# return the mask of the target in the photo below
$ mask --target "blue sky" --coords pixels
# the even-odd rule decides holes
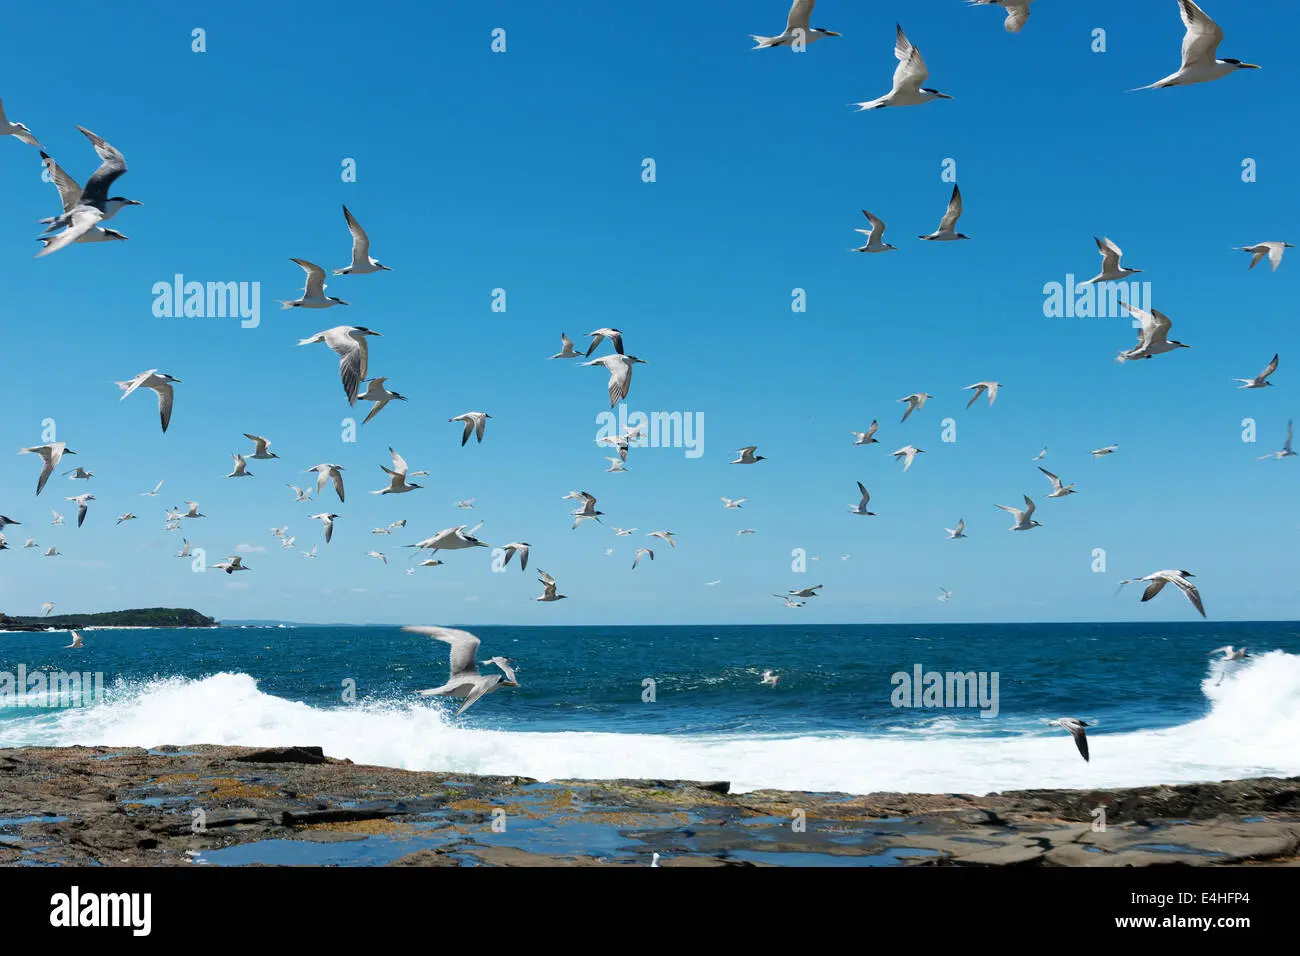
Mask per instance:
[[[58,24],[88,19],[98,6],[7,5],[0,26],[10,38],[0,82],[7,115],[30,126],[58,162],[82,183],[97,163],[77,123],[121,148],[131,168],[113,191],[145,202],[111,222],[130,242],[73,247],[35,261],[35,220],[58,210],[35,148],[0,140],[7,380],[0,449],[39,444],[45,417],[96,476],[89,484],[58,477],[35,499],[36,460],[12,455],[0,472],[0,512],[19,521],[0,560],[0,608],[11,613],[193,605],[219,618],[404,623],[683,623],[1189,619],[1193,609],[1171,593],[1146,606],[1114,582],[1169,566],[1197,572],[1211,619],[1295,618],[1296,461],[1262,461],[1300,411],[1294,303],[1300,258],[1294,251],[1274,275],[1231,247],[1296,236],[1295,129],[1285,112],[1300,96],[1290,45],[1300,13],[1284,3],[1204,4],[1228,35],[1219,54],[1264,65],[1201,87],[1128,93],[1177,69],[1182,30],[1174,0],[1083,5],[1039,0],[1022,35],[1004,34],[999,11],[944,0],[872,5],[820,0],[813,23],[844,33],[800,53],[751,50],[747,34],[780,32],[786,3],[698,4],[688,24],[670,22],[663,6],[572,2],[563,21],[537,3],[499,2],[371,16],[334,2],[115,10],[100,55],[50,66],[48,40]],[[545,357],[604,324],[623,329],[637,366],[628,409],[704,414],[704,456],[669,448],[633,449],[627,475],[605,475],[595,416],[608,409],[603,371]],[[1127,318],[1046,319],[1043,285],[1098,272],[1094,234],[1118,241],[1189,350],[1123,366],[1111,360],[1135,338]],[[351,415],[329,351],[296,340],[344,322],[372,327],[371,372],[405,395],[344,444],[341,421]],[[255,330],[229,318],[155,318],[152,287],[179,272],[188,280],[260,282],[262,318]],[[361,220],[389,274],[333,278],[328,290],[353,304],[326,311],[278,311],[303,285],[292,255],[340,268],[350,255],[342,202]],[[530,573],[492,573],[486,551],[444,553],[447,565],[408,576],[409,542],[479,518],[486,542],[531,541]],[[856,114],[847,105],[888,91],[896,18],[925,55],[932,85],[955,100]],[[349,496],[330,546],[285,486],[320,460],[344,464]],[[191,574],[161,510],[188,497],[210,516],[183,529],[215,561],[248,544],[246,575]],[[115,382],[154,367],[182,378],[170,432],[160,434],[151,393],[119,401]],[[971,242],[927,245],[952,189],[940,174],[954,158]],[[390,444],[430,475],[413,495],[376,497]],[[282,460],[250,463],[254,480],[225,480],[245,430],[270,437]],[[864,207],[882,217],[898,253],[850,255]],[[49,527],[49,509],[86,490],[97,494],[85,526]],[[1029,493],[1045,527],[1014,535],[997,505]],[[570,530],[567,490],[596,493],[606,523]],[[484,443],[461,448],[452,416],[474,408],[492,413]],[[1283,357],[1274,389],[1238,392],[1230,378],[1256,375],[1276,351]],[[1030,459],[1046,444],[1045,464],[1081,492],[1057,501]],[[965,408],[965,385],[988,378],[1004,384],[996,405]],[[824,593],[799,611],[783,608],[772,592],[822,582]],[[534,566],[553,572],[570,600],[540,606]],[[897,398],[922,389],[937,396],[903,426]],[[279,548],[267,529],[285,524],[316,561]],[[909,442],[927,450],[906,475],[887,453]],[[874,519],[848,515],[859,479],[871,490]],[[727,464],[748,443],[769,459],[751,468]],[[649,544],[658,560],[631,571],[632,548]],[[20,546],[28,536],[65,554],[50,560]],[[369,530],[402,517],[407,532],[380,539]],[[675,550],[642,536],[663,527],[678,532]],[[946,541],[943,529],[965,517],[969,540]],[[851,445],[874,417],[881,444]],[[193,28],[206,30],[207,53],[190,52]],[[1258,422],[1258,444],[1241,441],[1245,417]],[[1120,453],[1096,462],[1087,453],[1113,441]],[[792,289],[806,289],[807,312],[791,312]],[[793,573],[792,549],[821,558]],[[490,311],[494,288],[506,289],[506,312]],[[491,52],[493,29],[506,30],[506,53]],[[1257,182],[1242,182],[1243,159],[1257,161]],[[957,441],[941,441],[943,419],[956,419]],[[1106,53],[1092,53],[1093,30],[1106,29]],[[742,510],[723,510],[720,496],[749,498]],[[644,158],[655,159],[657,182],[641,181]],[[1092,572],[1094,548],[1106,550],[1106,573]],[[340,181],[346,158],[356,160],[356,183]]]

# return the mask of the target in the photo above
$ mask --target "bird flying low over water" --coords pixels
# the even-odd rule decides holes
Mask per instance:
[[[52,237],[34,257],[41,257],[51,254],[80,239],[106,218],[106,208],[110,202],[109,189],[127,170],[126,162],[120,152],[90,130],[77,126],[78,130],[89,139],[101,160],[101,164],[88,180],[73,206],[49,222],[46,232],[47,237],[59,229],[63,230]],[[121,207],[129,202],[118,197],[113,197]]]
[[[393,271],[369,256],[370,242],[366,233],[344,204],[343,210],[352,238],[352,259],[349,265],[341,269],[334,270],[333,275],[366,274],[382,271]],[[348,304],[334,299],[333,304]],[[321,276],[322,284],[319,291],[323,291],[323,271]]]
[[[1248,268],[1253,269],[1266,255],[1269,259],[1271,264],[1271,271],[1275,272],[1280,265],[1286,248],[1295,248],[1291,243],[1276,241],[1271,241],[1245,247],[1236,247],[1236,251],[1243,251],[1252,253],[1252,260]]]
[[[749,35],[757,44],[752,49],[774,48],[785,46],[792,47],[798,44],[810,44],[826,37],[840,37],[841,33],[810,26],[810,21],[816,0],[794,0],[789,12],[785,29],[780,35],[774,36]]]
[[[1182,61],[1178,71],[1153,83],[1132,91],[1196,84],[1217,80],[1234,72],[1245,69],[1261,69],[1258,65],[1227,58],[1222,59],[1216,58],[1217,50],[1224,36],[1222,29],[1192,0],[1177,0],[1186,30],[1182,45]]]
[[[988,5],[995,5],[1003,7],[1006,11],[1006,18],[1004,22],[1004,28],[1009,33],[1018,33],[1022,30],[1030,16],[1030,4],[1034,0],[968,0],[969,6]]]
[[[512,661],[503,657],[494,657],[488,662],[499,668],[504,674],[481,675],[478,670],[477,659],[480,639],[467,631],[435,626],[407,626],[402,629],[411,633],[422,634],[450,645],[450,672],[448,681],[439,687],[418,691],[421,697],[446,696],[465,699],[454,715],[460,715],[482,697],[502,687],[518,687]]]
[[[923,104],[936,99],[952,99],[953,97],[922,85],[928,78],[929,72],[919,49],[911,44],[900,26],[896,24],[896,40],[895,55],[899,62],[894,74],[891,92],[873,100],[851,104],[857,107],[859,112],[893,106],[907,106]]]
[[[1258,375],[1251,379],[1239,378],[1234,378],[1233,381],[1242,383],[1239,388],[1248,389],[1255,389],[1273,386],[1273,383],[1266,380],[1278,369],[1279,355],[1275,354],[1266,368]]]
[[[70,630],[69,634],[73,642],[65,646],[65,649],[76,649],[84,647],[84,642],[82,637],[76,630]]]
[[[776,674],[770,670],[765,670],[762,675],[760,682],[761,685],[776,687],[780,679],[779,675]]]
[[[325,270],[320,266],[307,260],[293,257],[289,259],[306,272],[306,280],[303,295],[295,300],[280,300],[283,309],[291,309],[297,307],[319,309],[340,305],[350,305],[342,299],[325,295]]]
[[[1085,729],[1091,725],[1075,718],[1061,718],[1047,721],[1070,732],[1081,755],[1085,761],[1089,761],[1089,752]]]
[[[1241,660],[1249,657],[1248,649],[1244,646],[1240,648],[1235,648],[1231,645],[1217,648],[1210,652],[1211,655],[1222,653],[1221,660],[1228,661],[1232,661]]]
[[[1190,583],[1187,579],[1196,575],[1186,570],[1162,570],[1137,579],[1127,579],[1120,582],[1116,593],[1129,583],[1147,582],[1148,585],[1141,598],[1142,602],[1147,602],[1156,596],[1169,582],[1177,587],[1204,618],[1206,615],[1198,588]]]
[[[366,339],[370,336],[382,337],[381,333],[363,327],[349,326],[338,326],[318,333],[308,338],[299,341],[298,346],[323,342],[340,357],[339,372],[350,405],[355,405],[360,384],[367,377],[368,363],[368,347]]]
[[[162,431],[166,432],[172,416],[174,397],[173,384],[181,384],[180,380],[166,373],[159,373],[157,369],[151,369],[139,374],[133,379],[116,383],[123,392],[121,400],[125,399],[141,387],[156,391]]]

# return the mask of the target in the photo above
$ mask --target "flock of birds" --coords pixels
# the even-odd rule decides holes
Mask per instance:
[[[113,185],[128,169],[122,153],[95,133],[78,126],[102,161],[82,189],[46,152],[26,125],[9,121],[0,102],[0,132],[40,149],[42,161],[59,194],[62,212],[41,221],[46,227],[38,257],[50,255],[73,244],[127,239],[125,235],[101,224],[139,201],[109,195]],[[407,400],[387,387],[387,377],[370,377],[369,339],[383,335],[365,326],[337,325],[300,340],[298,345],[324,344],[338,356],[338,371],[348,404],[372,403],[363,425],[374,419],[390,402]],[[440,627],[406,627],[410,631],[450,644],[449,681],[420,695],[464,698],[457,716],[483,696],[502,687],[518,687],[514,662],[499,655],[487,661],[502,673],[485,675],[478,671],[478,638],[468,632]],[[1177,0],[1185,31],[1179,70],[1141,89],[1155,89],[1214,81],[1257,65],[1215,56],[1224,32],[1191,0]],[[646,361],[626,352],[623,331],[605,326],[587,334],[591,341],[584,353],[562,332],[560,351],[549,357],[605,370],[610,408],[629,397],[634,366]],[[854,105],[860,111],[920,105],[952,96],[924,85],[930,74],[920,51],[897,26],[896,67],[889,93]],[[1166,315],[1121,303],[1141,325],[1135,347],[1119,351],[1116,362],[1150,359],[1191,346],[1169,337],[1173,322]],[[815,0],[794,0],[783,32],[774,36],[752,35],[758,49],[805,46],[840,33],[810,26]],[[118,383],[123,401],[143,388],[155,392],[162,432],[170,426],[179,378],[154,368]],[[290,259],[306,273],[301,296],[282,302],[282,308],[324,309],[349,306],[346,300],[326,294],[326,269],[305,258]],[[393,271],[370,255],[370,237],[345,205],[342,209],[352,242],[350,264],[332,271],[334,276],[354,276]],[[1119,584],[1145,583],[1144,603],[1172,584],[1205,617],[1201,595],[1187,570],[1161,570]],[[480,524],[452,526],[410,546],[416,555],[491,546],[474,536]],[[390,447],[391,465],[380,465],[389,482],[371,495],[406,494],[423,487],[409,480],[429,473],[412,469],[397,451]],[[1143,271],[1123,266],[1123,250],[1107,237],[1095,238],[1103,268],[1089,283],[1116,282]],[[963,210],[961,189],[955,184],[938,229],[918,238],[935,242],[970,240],[957,229]],[[254,449],[234,456],[228,479],[253,478],[248,462],[278,459],[266,437],[245,432]],[[37,496],[71,449],[61,440],[20,450],[41,458]],[[972,6],[991,5],[1005,9],[1005,30],[1017,34],[1028,22],[1032,0],[968,0]],[[319,501],[330,484],[341,505],[345,500],[343,466],[326,461],[305,470],[316,475],[315,493]],[[617,436],[598,439],[612,450],[609,472],[624,472],[629,451],[645,436],[635,427]],[[868,238],[855,252],[882,253],[898,249],[884,241],[886,223],[870,211],[862,210],[871,228],[855,230]],[[447,421],[462,424],[461,445],[484,440],[489,413],[469,410]],[[1252,255],[1251,270],[1266,258],[1275,272],[1291,243],[1272,241],[1237,248]],[[585,491],[572,491],[563,498],[581,502],[571,513],[574,530],[588,520],[601,522],[596,497]],[[995,505],[1013,517],[1012,532],[1040,528],[1034,500],[1025,494],[1023,507]],[[185,521],[205,518],[196,501],[186,500],[187,509],[168,508],[164,530],[177,531]],[[1088,761],[1087,724],[1073,717],[1051,721],[1071,733],[1083,758]],[[1268,387],[1279,365],[1276,353],[1262,373],[1234,380],[1247,390]],[[967,409],[984,395],[992,407],[1002,384],[988,379],[964,387],[972,393]],[[775,595],[789,607],[800,608],[822,588],[820,584]],[[534,600],[547,603],[566,599],[553,576],[539,570],[543,593]],[[516,541],[503,546],[506,565],[518,554],[520,570],[526,571],[532,545]],[[1049,499],[1076,494],[1075,487],[1039,465],[1051,488]],[[906,406],[900,426],[934,396],[918,391],[897,400]],[[908,443],[891,453],[907,471],[925,450]],[[731,464],[752,466],[766,460],[754,444],[740,449]],[[322,522],[324,543],[329,545],[339,513],[325,510],[308,517]],[[871,517],[869,490],[858,481],[859,501],[847,509],[855,516]],[[251,570],[237,554],[213,566],[229,575]],[[864,432],[853,431],[854,445],[877,445],[878,420]],[[68,496],[77,506],[79,528],[84,523],[93,494]],[[1293,456],[1291,422],[1283,449],[1260,457],[1280,459]],[[647,535],[676,549],[673,530],[655,530]],[[653,548],[636,548],[632,568],[656,557]],[[311,489],[289,484],[296,503],[311,502]],[[74,480],[91,480],[95,474],[80,467],[62,474]],[[272,528],[286,550],[296,545],[286,528]],[[964,518],[947,531],[949,539],[966,539]],[[3,528],[21,523],[0,515],[0,550],[7,549]],[[1247,657],[1246,649],[1218,648],[1232,662]],[[406,524],[404,518],[371,533],[388,536]],[[759,683],[775,688],[781,678],[769,669]],[[1096,460],[1118,451],[1114,444],[1090,452]],[[746,498],[722,498],[724,508],[740,509]],[[190,558],[193,548],[186,537],[177,557]],[[387,554],[373,549],[366,555],[388,564]],[[437,567],[441,559],[422,559],[417,567]],[[639,529],[615,528],[616,536],[626,537]],[[118,517],[118,524],[138,517],[129,510]],[[606,341],[612,350],[602,356],[593,354]],[[950,601],[953,592],[941,587],[940,601]],[[142,496],[157,497],[163,481]],[[62,524],[64,517],[54,510],[52,525]],[[75,631],[72,647],[84,646]],[[48,548],[46,557],[58,556],[57,548]],[[472,509],[473,498],[457,504]],[[29,538],[24,548],[39,547]],[[315,546],[303,556],[315,558]]]

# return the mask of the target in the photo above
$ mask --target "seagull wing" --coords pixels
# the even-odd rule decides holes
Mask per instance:
[[[1206,615],[1198,589],[1192,584],[1180,576],[1172,578],[1172,583],[1179,588],[1182,592],[1204,618]]]
[[[74,180],[48,155],[43,152],[41,154],[43,164],[60,195],[64,213],[70,212],[77,204],[82,194],[81,186]]]
[[[404,475],[409,472],[409,466],[403,457],[390,446],[389,450],[392,457],[395,472]]]
[[[1171,329],[1172,322],[1169,317],[1157,310],[1153,309],[1151,325],[1147,335],[1147,345],[1167,343],[1169,333]]]
[[[334,487],[342,503],[344,500],[344,488],[343,479],[340,471],[336,468],[331,468],[329,474],[332,479]]]
[[[1030,16],[1031,11],[1027,2],[1022,5],[1007,5],[1007,15],[1004,24],[1005,30],[1010,33],[1017,33],[1022,30]]]
[[[1028,495],[1024,495],[1024,499],[1026,506],[1024,513],[1025,520],[1028,521],[1034,512],[1036,506],[1032,499]]]
[[[499,656],[495,656],[488,661],[503,671],[507,679],[513,682],[517,682],[516,675],[511,661],[506,658]]]
[[[1212,20],[1191,0],[1179,0],[1181,17],[1187,28],[1182,47],[1182,71],[1197,65],[1207,65],[1215,61],[1218,47],[1223,38],[1223,30]]]
[[[127,171],[127,165],[121,153],[115,148],[94,133],[78,125],[78,130],[88,137],[101,160],[101,165],[89,178],[79,200],[82,204],[95,207],[102,212],[102,207],[109,197],[109,189],[116,180]]]
[[[610,372],[609,391],[611,408],[615,406],[621,400],[626,398],[630,390],[630,384],[632,373],[632,367],[630,363],[609,363]]]
[[[945,214],[942,219],[939,228],[940,233],[953,230],[962,213],[962,199],[958,185],[954,184],[953,192]]]
[[[797,30],[803,30],[806,35],[808,31],[815,0],[795,0],[789,12],[785,33],[790,36]]]
[[[1060,491],[1062,484],[1058,476],[1039,466],[1039,470],[1051,480],[1054,491]]]
[[[355,337],[349,334],[327,336],[325,341],[334,352],[340,356],[339,368],[342,381],[350,403],[354,406],[361,381],[366,375],[368,360],[368,348],[364,337]]]
[[[929,73],[918,48],[914,47],[907,38],[899,25],[896,25],[896,43],[895,56],[900,62],[893,77],[893,92],[905,91],[918,92],[928,77]]]
[[[1121,249],[1117,245],[1107,238],[1098,238],[1094,237],[1099,250],[1103,258],[1103,272],[1108,273],[1117,271],[1123,254]]]
[[[476,659],[480,641],[476,636],[466,631],[435,626],[407,626],[402,629],[408,632],[422,634],[446,643],[450,645],[450,679],[479,676]]]
[[[1165,578],[1156,578],[1150,581],[1141,598],[1142,602],[1147,602],[1156,596],[1164,587],[1167,582]]]
[[[1278,366],[1279,358],[1278,354],[1275,354],[1269,364],[1260,374],[1257,378],[1258,381],[1262,381],[1266,379],[1275,372]]]
[[[352,236],[353,243],[352,248],[352,265],[369,265],[369,241],[365,231],[344,204],[343,210],[348,227]],[[321,276],[323,283],[323,270]]]
[[[1268,255],[1270,260],[1272,271],[1276,271],[1280,264],[1284,253],[1285,247],[1282,243],[1269,243]]]
[[[171,418],[174,400],[174,389],[170,383],[164,382],[153,387],[157,394],[162,431],[166,432]]]
[[[300,266],[305,272],[307,277],[304,292],[305,298],[322,298],[325,286],[325,272],[322,267],[306,260],[291,257],[291,261]]]
[[[886,227],[884,222],[867,210],[861,210],[870,223],[872,227],[868,234],[870,241],[879,242],[882,238]]]
[[[1072,726],[1067,728],[1071,734],[1080,753],[1086,761],[1090,760],[1085,728],[1078,726]]]

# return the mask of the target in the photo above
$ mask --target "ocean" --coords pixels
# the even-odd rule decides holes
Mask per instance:
[[[330,756],[405,769],[524,775],[542,780],[615,777],[729,780],[736,791],[770,788],[824,792],[987,792],[1034,788],[1099,788],[1300,774],[1300,623],[1070,624],[478,627],[481,661],[501,654],[516,661],[521,687],[499,689],[454,719],[457,701],[416,696],[447,679],[447,645],[391,627],[223,627],[215,629],[89,629],[83,650],[66,650],[67,632],[0,633],[0,725],[0,746],[318,745]],[[66,707],[31,683],[4,698],[5,678],[21,666],[27,673],[100,672],[103,690]],[[1087,721],[1092,761],[1081,760],[1067,732],[1046,722],[1065,715]],[[1249,645],[1251,658],[1225,665],[1209,658],[1214,647]],[[975,700],[959,701],[946,674],[972,673]],[[943,694],[908,687],[919,674],[938,672]],[[781,676],[776,688],[759,683],[765,669]]]

